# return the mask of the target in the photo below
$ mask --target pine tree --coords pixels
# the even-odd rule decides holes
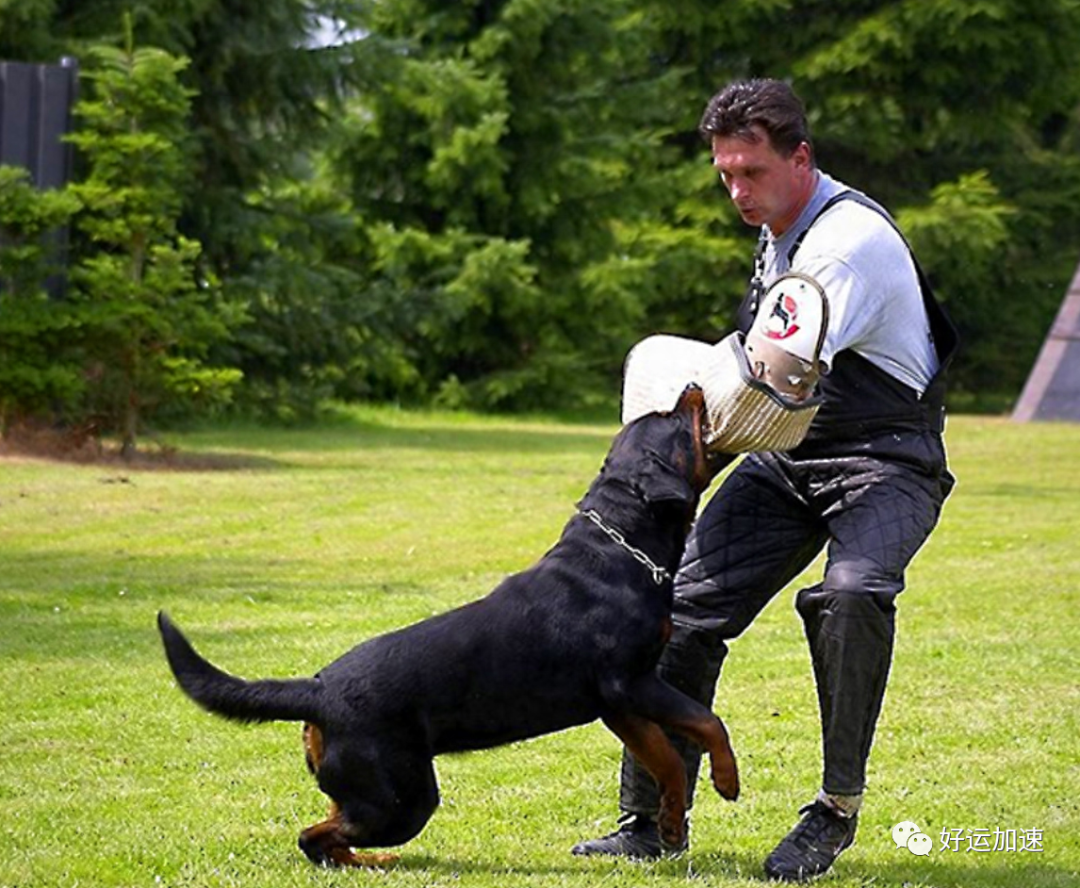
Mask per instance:
[[[415,369],[416,392],[448,403],[501,408],[533,408],[580,403],[600,394],[610,401],[625,350],[649,330],[655,307],[665,300],[696,304],[705,319],[719,300],[712,271],[731,255],[728,241],[706,227],[675,229],[687,211],[714,220],[720,205],[688,209],[682,188],[689,177],[697,190],[714,187],[703,163],[689,175],[669,169],[673,156],[666,144],[679,73],[658,69],[651,58],[650,25],[627,0],[587,3],[574,0],[445,3],[389,0],[369,7],[365,41],[382,74],[357,99],[333,154],[335,175],[345,180],[363,235],[366,282],[359,296],[379,315],[395,318],[405,360]]]
[[[185,153],[190,95],[178,79],[186,62],[155,48],[134,48],[129,23],[124,48],[96,46],[83,73],[93,89],[76,107],[79,129],[69,138],[78,147],[86,167],[86,176],[69,187],[83,205],[75,224],[92,246],[72,271],[72,281],[83,302],[89,329],[87,347],[93,408],[111,419],[121,439],[121,453],[126,459],[134,453],[145,413],[187,400],[210,402],[227,398],[239,375],[235,370],[211,368],[204,360],[212,343],[228,334],[229,312],[216,298],[213,281],[198,273],[199,243],[177,233],[176,224],[186,189],[192,187],[189,154]]]

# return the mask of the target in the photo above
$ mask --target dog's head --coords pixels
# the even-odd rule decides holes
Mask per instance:
[[[691,384],[684,391],[674,409],[669,412],[655,412],[639,417],[624,427],[614,441],[605,462],[603,477],[619,480],[637,491],[650,506],[669,504],[693,512],[700,497],[722,466],[711,460],[704,445],[708,420],[702,389]]]

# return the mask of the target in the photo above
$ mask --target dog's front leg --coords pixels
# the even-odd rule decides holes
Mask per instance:
[[[626,692],[626,698],[636,712],[668,729],[681,733],[710,754],[712,784],[724,799],[735,800],[739,793],[738,769],[727,731],[722,722],[711,710],[652,674],[633,683]]]
[[[651,774],[657,783],[660,793],[660,809],[657,820],[661,842],[665,850],[671,852],[681,851],[685,846],[687,783],[685,765],[661,728],[655,723],[628,712],[606,714],[603,719],[606,726],[621,739],[626,746]]]

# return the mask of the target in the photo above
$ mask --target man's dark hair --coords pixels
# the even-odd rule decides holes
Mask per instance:
[[[784,158],[789,157],[803,141],[813,148],[804,106],[788,83],[773,79],[752,79],[732,82],[710,99],[699,123],[699,132],[709,142],[713,136],[743,138],[753,142],[759,139],[753,128],[760,127],[767,135],[773,149]]]

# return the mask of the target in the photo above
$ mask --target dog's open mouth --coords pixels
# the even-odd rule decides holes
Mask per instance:
[[[711,423],[708,410],[706,408],[704,392],[699,386],[692,384],[686,388],[681,396],[677,409],[682,410],[689,410],[693,443],[694,462],[692,484],[700,492],[707,488],[718,469],[714,467],[714,461],[706,443],[709,439],[711,431]],[[726,464],[727,458],[723,461],[720,467]]]

